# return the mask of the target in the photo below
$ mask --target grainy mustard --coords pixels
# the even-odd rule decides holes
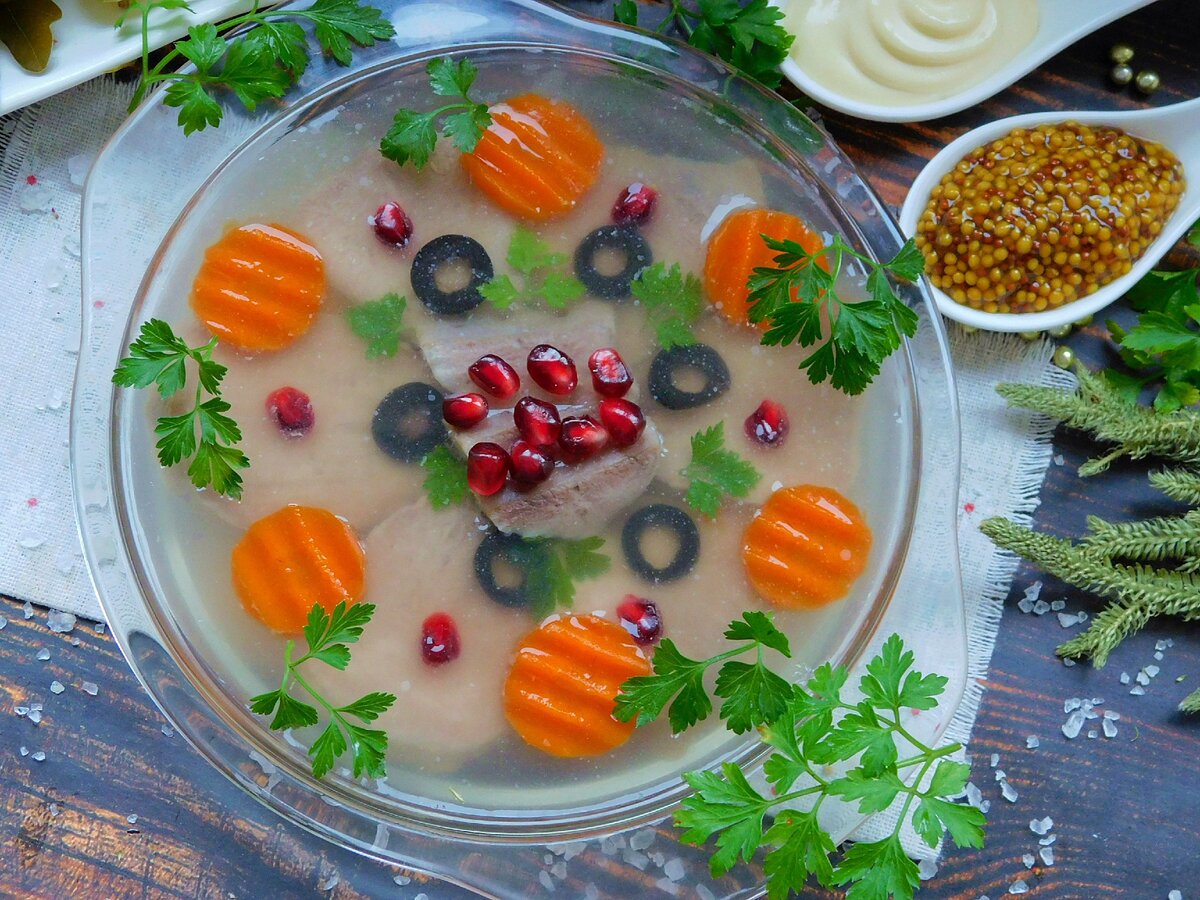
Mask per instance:
[[[1129,271],[1174,211],[1186,186],[1182,164],[1167,148],[1113,128],[1068,122],[1017,130],[968,154],[936,186],[919,221],[916,238],[932,283],[959,303],[988,312],[1031,312],[1057,308],[1087,295]]]

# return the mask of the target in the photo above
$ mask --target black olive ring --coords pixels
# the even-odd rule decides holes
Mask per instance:
[[[479,544],[474,555],[474,568],[476,577],[484,592],[494,601],[503,606],[511,608],[522,608],[530,605],[529,583],[530,573],[536,561],[529,545],[519,535],[490,531]],[[503,560],[522,573],[520,584],[504,587],[497,582],[494,566],[496,559]]]
[[[585,237],[576,250],[574,258],[575,274],[591,294],[600,298],[616,300],[629,296],[631,283],[638,274],[652,263],[652,253],[649,245],[637,227],[629,226],[607,225],[593,231]],[[598,271],[595,264],[596,256],[604,250],[612,250],[622,255],[625,261],[622,270],[612,275],[604,275]]]
[[[411,382],[389,392],[376,408],[372,418],[372,435],[378,447],[392,458],[405,462],[420,462],[425,455],[446,440],[447,433],[442,414],[443,395],[435,388],[422,382]]]
[[[630,515],[623,528],[621,538],[622,548],[628,565],[635,573],[655,584],[677,580],[690,572],[699,558],[700,536],[696,524],[687,512],[676,506],[661,503],[646,506]],[[675,533],[679,545],[674,557],[668,565],[656,568],[645,557],[640,546],[646,530],[663,528]]]
[[[708,344],[697,343],[660,351],[651,362],[649,381],[649,392],[658,403],[670,410],[681,410],[693,408],[707,404],[724,394],[730,386],[731,376],[728,367],[718,352]],[[676,376],[687,368],[699,372],[705,379],[704,387],[694,392],[683,391],[676,383]]]
[[[452,315],[463,314],[480,305],[485,299],[478,289],[494,277],[494,268],[486,249],[478,241],[464,235],[446,234],[433,239],[420,248],[414,257],[410,274],[413,291],[427,308],[438,315]],[[455,291],[447,292],[438,288],[436,275],[444,265],[459,260],[465,262],[470,268],[470,279],[467,285]]]

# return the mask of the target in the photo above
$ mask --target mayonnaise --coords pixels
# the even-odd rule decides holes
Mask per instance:
[[[791,0],[784,23],[796,37],[790,55],[812,79],[849,100],[879,105],[906,106],[942,99],[983,80],[1004,66],[1032,40],[1038,28],[1038,0]]]

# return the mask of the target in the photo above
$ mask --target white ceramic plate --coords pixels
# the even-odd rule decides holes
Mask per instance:
[[[1155,0],[1039,0],[1040,16],[1038,30],[1030,43],[1003,68],[984,80],[967,86],[953,95],[934,101],[904,106],[870,104],[846,97],[813,80],[790,55],[780,66],[784,76],[808,96],[822,105],[859,118],[887,122],[925,121],[955,113],[979,103],[1004,89],[1066,47],[1123,15],[1145,6]],[[787,14],[800,3],[811,3],[817,0],[771,0]],[[1001,5],[1008,0],[996,0]]]
[[[141,56],[141,34],[139,24],[133,17],[118,30],[113,24],[123,11],[115,4],[98,0],[57,0],[63,15],[53,26],[55,44],[48,67],[41,74],[28,72],[16,63],[5,46],[0,45],[0,115],[53,95],[115,68]],[[192,0],[193,14],[183,10],[157,10],[151,15],[150,46],[156,49],[184,35],[189,26],[216,21],[242,13],[251,8],[251,0]]]

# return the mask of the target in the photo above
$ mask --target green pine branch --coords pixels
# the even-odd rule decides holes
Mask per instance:
[[[1112,523],[1094,516],[1088,518],[1089,535],[1080,542],[1081,549],[1107,559],[1117,559],[1147,563],[1157,563],[1166,560],[1185,560],[1200,556],[1200,510],[1191,510],[1182,516],[1161,517],[1132,522]]]
[[[1184,468],[1172,468],[1150,473],[1149,478],[1151,485],[1172,499],[1195,506],[1200,506],[1200,471]]]
[[[1188,713],[1200,713],[1200,687],[1186,696],[1180,703],[1178,708],[1182,711]]]

